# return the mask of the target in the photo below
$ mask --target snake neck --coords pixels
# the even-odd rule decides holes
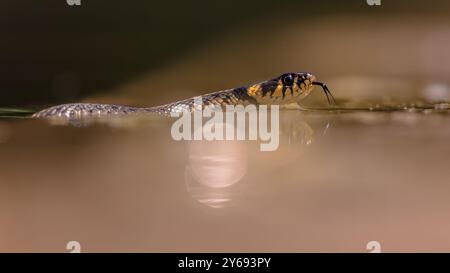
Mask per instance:
[[[208,106],[218,106],[222,108],[228,105],[247,105],[251,104],[258,105],[258,103],[256,99],[248,94],[248,87],[241,87],[237,88],[231,89],[216,92],[175,102],[163,105],[151,107],[138,108],[138,112],[157,113],[161,115],[168,116],[174,113],[176,114],[184,112],[192,112],[197,109],[203,109]]]

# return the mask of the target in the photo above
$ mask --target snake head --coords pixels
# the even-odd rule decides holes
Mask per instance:
[[[322,89],[326,96],[329,104],[335,104],[335,101],[331,93],[325,84],[317,81],[315,76],[313,74],[306,72],[302,72],[298,73],[285,73],[277,77],[253,86],[249,88],[249,95],[258,95],[262,97],[261,102],[272,103],[292,102],[300,100],[310,94],[313,89],[314,85],[318,85],[322,87]]]

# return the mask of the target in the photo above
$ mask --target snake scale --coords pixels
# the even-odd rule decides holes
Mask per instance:
[[[211,93],[201,96],[202,106],[217,105],[223,107],[226,105],[247,105],[251,104],[258,105],[278,105],[298,102],[310,94],[314,85],[321,86],[330,104],[335,104],[333,96],[325,84],[317,81],[315,76],[307,72],[299,73],[286,73],[267,81],[245,87],[240,87]],[[132,114],[141,113],[156,113],[165,116],[170,116],[171,113],[177,113],[185,111],[192,112],[195,108],[195,98],[190,98],[159,106],[149,107],[134,107],[118,105],[87,103],[77,103],[58,105],[45,109],[34,114],[33,117],[38,118],[57,118],[78,119]]]

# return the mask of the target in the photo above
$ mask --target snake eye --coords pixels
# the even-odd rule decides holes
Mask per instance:
[[[287,74],[282,77],[282,81],[284,85],[288,85],[288,86],[292,85],[294,81],[294,77],[290,74]]]

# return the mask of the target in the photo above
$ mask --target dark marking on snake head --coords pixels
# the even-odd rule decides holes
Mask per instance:
[[[294,79],[296,75],[293,73],[286,73],[281,76],[282,84],[285,86],[292,86],[294,82]]]
[[[285,98],[286,90],[290,89],[291,90],[292,90],[289,86],[283,85],[282,90],[282,98],[284,99]]]
[[[277,81],[271,80],[264,82],[260,84],[261,88],[262,94],[263,97],[267,95],[267,93],[270,93],[270,96],[272,96],[278,86],[278,79]]]

